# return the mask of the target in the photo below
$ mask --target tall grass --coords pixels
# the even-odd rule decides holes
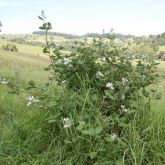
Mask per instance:
[[[106,143],[97,136],[84,136],[75,134],[76,130],[74,126],[72,130],[65,131],[62,127],[54,128],[55,124],[54,117],[50,118],[50,111],[41,109],[35,106],[28,108],[26,105],[25,95],[23,94],[18,96],[9,94],[4,86],[0,88],[0,121],[1,125],[0,130],[1,130],[0,139],[0,164],[4,165],[11,164],[16,165],[23,164],[27,165],[29,164],[33,165],[62,164],[76,164],[80,165],[91,164],[99,165],[118,164],[128,165],[157,164],[163,165],[165,162],[165,145],[164,141],[165,135],[165,114],[163,111],[158,113],[153,109],[150,113],[144,109],[135,115],[129,125],[129,126],[124,129],[121,134],[115,142],[113,142],[108,138]],[[91,118],[91,124],[94,120],[99,122],[101,116],[97,110],[97,105],[91,102],[89,91],[84,91],[80,97],[76,96],[83,113],[84,105],[87,112],[90,112]],[[79,114],[75,114],[80,120],[82,116]],[[75,141],[69,137],[75,135]],[[60,110],[64,110],[65,106]]]

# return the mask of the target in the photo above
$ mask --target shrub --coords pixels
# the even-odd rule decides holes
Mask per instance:
[[[27,97],[27,110],[32,106],[32,111],[28,111],[30,114],[37,113],[36,109],[38,104],[40,109],[39,114],[30,118],[25,114],[28,119],[23,122],[17,122],[13,132],[14,136],[19,138],[18,151],[14,151],[11,157],[18,158],[19,163],[42,164],[52,164],[52,162],[56,164],[77,164],[81,165],[104,164],[148,164],[160,162],[153,159],[154,153],[146,143],[149,138],[148,133],[154,132],[149,126],[150,118],[149,114],[150,106],[150,93],[147,87],[154,81],[157,76],[155,72],[157,63],[151,59],[145,58],[135,61],[126,56],[125,48],[117,46],[114,41],[114,37],[110,35],[106,38],[94,39],[92,43],[76,41],[70,49],[66,49],[57,44],[53,51],[50,43],[47,38],[48,31],[51,29],[51,22],[46,22],[44,13],[42,13],[41,19],[44,25],[39,28],[46,31],[46,46],[43,51],[50,56],[51,65],[46,69],[50,71],[52,75],[51,80],[53,82],[45,87],[37,87],[35,83],[30,80],[28,89],[33,91],[34,96]],[[26,156],[20,157],[26,154]]]
[[[2,46],[4,50],[8,51],[17,52],[18,52],[18,49],[15,44],[10,43],[6,43],[8,44]]]
[[[48,31],[51,29],[51,22],[46,22],[44,12],[40,18],[43,22],[43,26],[39,27],[46,32],[46,46],[43,51],[44,53],[49,55],[51,63],[47,70],[50,70],[52,74],[51,80],[54,79],[57,85],[48,87],[44,92],[41,92],[40,97],[43,109],[47,109],[48,111],[46,120],[52,136],[56,139],[55,146],[61,146],[65,148],[61,158],[63,163],[69,163],[66,160],[75,157],[70,163],[88,164],[93,164],[100,160],[103,160],[102,165],[106,162],[112,163],[119,160],[122,156],[124,151],[124,141],[122,144],[122,132],[127,129],[133,118],[137,115],[141,116],[145,113],[148,114],[150,107],[150,92],[146,89],[154,81],[157,76],[155,72],[157,63],[149,58],[141,58],[140,60],[134,61],[127,57],[125,52],[125,48],[119,47],[114,43],[114,37],[110,35],[106,38],[94,39],[92,43],[77,41],[72,45],[72,49],[67,50],[60,46],[56,45],[56,48],[52,51],[51,47],[47,38]],[[127,164],[130,160],[126,160]],[[82,153],[79,155],[76,153]]]

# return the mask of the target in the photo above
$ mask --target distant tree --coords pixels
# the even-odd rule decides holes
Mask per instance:
[[[2,22],[0,20],[0,31],[1,33]]]
[[[10,43],[6,43],[8,44],[2,46],[3,49],[7,51],[18,52],[18,49],[15,44]]]

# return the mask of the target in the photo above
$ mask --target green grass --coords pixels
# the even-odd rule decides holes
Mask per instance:
[[[158,72],[160,76],[159,80],[155,86],[154,87],[156,91],[155,90],[154,96],[155,94],[155,99],[152,100],[152,107],[153,111],[160,111],[165,112],[165,62],[163,61],[158,61],[159,65],[158,68]]]
[[[18,49],[18,52],[22,53],[31,54],[38,56],[44,56],[43,51],[42,52],[43,48],[38,46],[33,46],[29,45],[21,44],[14,43]],[[9,42],[4,41],[6,42],[0,42],[0,47],[3,48],[1,47],[7,43]]]
[[[45,82],[48,80],[48,76],[49,74],[44,69],[47,65],[48,67],[49,62],[48,58],[45,56],[42,57],[29,54],[22,53],[18,52],[11,52],[5,51],[2,49],[0,49],[0,77],[8,77],[19,78],[20,81],[24,81],[27,82],[31,80],[34,80],[38,82]]]
[[[159,53],[161,51],[165,51],[165,46],[159,46]]]

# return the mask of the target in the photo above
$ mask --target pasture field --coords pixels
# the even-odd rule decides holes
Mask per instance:
[[[14,43],[18,49],[19,52],[22,53],[30,54],[38,56],[42,55],[40,56],[43,56],[44,55],[42,51],[44,49],[41,47],[37,46],[33,46],[29,45],[21,44]],[[0,42],[0,47],[2,47],[2,46],[7,44],[9,42]]]
[[[79,141],[74,142],[69,140],[69,135],[69,133],[74,134],[74,132],[64,132],[64,134],[55,136],[48,130],[52,130],[54,121],[47,118],[48,110],[43,110],[36,106],[28,107],[26,98],[32,95],[37,96],[37,89],[28,91],[23,89],[18,95],[9,93],[8,87],[4,84],[0,84],[0,165],[57,165],[55,164],[64,165],[71,165],[78,161],[78,165],[84,165],[84,157],[88,157],[86,164],[96,160],[96,152],[91,150],[86,153],[82,153],[84,145],[84,141],[89,141],[91,146],[88,148],[92,148],[97,139],[91,137],[84,139],[80,137]],[[123,149],[123,157],[118,156],[118,159],[114,160],[114,162],[106,162],[104,156],[94,164],[97,165],[107,165],[111,164],[120,165],[124,165],[125,156],[129,151],[128,159],[131,163],[128,165],[142,165],[144,160],[151,163],[149,164],[157,165],[161,165],[165,164],[165,145],[164,141],[165,137],[165,126],[164,128],[165,120],[165,62],[161,61],[157,61],[160,63],[157,71],[160,75],[159,81],[151,87],[155,90],[151,103],[151,114],[148,116],[143,115],[142,118],[135,117],[133,121],[129,126],[128,130],[125,130],[123,137],[125,143],[119,140],[119,143],[115,142],[112,148],[117,146],[115,155],[119,154]],[[16,44],[18,48],[19,52],[12,52],[6,51],[0,48],[0,78],[12,79],[16,79],[18,84],[26,86],[31,79],[41,86],[48,82],[49,72],[45,71],[44,68],[49,65],[49,61],[48,57],[42,54],[42,48],[38,47],[19,44]],[[68,139],[63,144],[58,140],[63,138],[65,135]],[[86,93],[83,99],[84,106],[88,95]],[[4,44],[1,40],[0,47]],[[58,98],[58,94],[54,97]],[[71,150],[73,152],[66,152]],[[111,154],[115,154],[112,151]]]
[[[39,82],[46,81],[48,78],[48,73],[43,69],[49,64],[49,60],[48,57],[44,56],[37,56],[28,52],[28,54],[19,52],[11,52],[5,51],[2,49],[0,49],[0,77],[8,77],[17,78],[21,81],[29,82],[27,81],[33,80]]]
[[[159,46],[159,51],[165,51],[165,46]]]
[[[156,111],[160,111],[165,112],[165,62],[163,61],[158,61],[159,65],[158,66],[158,72],[160,76],[159,82],[155,85],[156,92],[154,93],[156,93],[156,97],[158,97],[159,98],[160,96],[160,99],[156,99],[154,100],[153,98],[152,106],[151,106],[154,112],[156,109]]]

